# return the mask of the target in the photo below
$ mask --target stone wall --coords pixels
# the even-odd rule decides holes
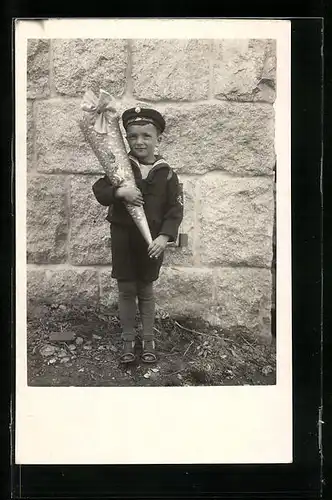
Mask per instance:
[[[82,94],[89,88],[97,92],[101,87],[120,99],[124,108],[137,104],[153,106],[164,114],[167,124],[161,151],[177,172],[184,187],[185,215],[181,230],[188,235],[188,247],[169,247],[157,289],[159,306],[173,314],[197,316],[230,330],[238,328],[251,332],[255,336],[270,336],[271,328],[273,200],[275,154],[274,147],[275,43],[270,40],[125,40],[35,39],[28,42],[27,167],[28,171],[27,216],[28,300],[50,303],[78,303],[112,305],[116,300],[115,282],[111,279],[110,226],[105,220],[106,209],[97,203],[91,189],[93,182],[104,172],[85,142],[77,124]]]

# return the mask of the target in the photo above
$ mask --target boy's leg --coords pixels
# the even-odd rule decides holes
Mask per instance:
[[[152,340],[154,337],[155,306],[155,300],[153,286],[153,282],[138,281],[137,284],[138,306],[139,308],[143,331],[142,332],[142,336],[143,340]]]
[[[142,356],[142,360],[146,362],[153,363],[156,361],[154,334],[155,306],[155,301],[153,287],[153,282],[147,282],[139,281],[137,285],[138,295],[138,302],[142,325],[142,345],[143,349]]]
[[[135,324],[136,308],[137,286],[135,281],[124,281],[120,280],[122,281],[118,281],[119,299],[119,310],[120,320],[122,328],[122,336],[123,340],[128,341],[135,341]]]

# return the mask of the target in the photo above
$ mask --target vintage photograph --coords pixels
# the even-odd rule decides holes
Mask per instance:
[[[157,39],[148,38],[31,38],[27,40],[27,186],[26,190],[27,382],[30,387],[159,387],[276,385],[276,179],[275,114],[276,97],[276,40],[272,38]]]

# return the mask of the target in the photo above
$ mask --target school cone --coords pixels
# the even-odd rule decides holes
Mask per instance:
[[[84,112],[79,124],[86,140],[90,146],[111,182],[113,186],[136,186],[130,162],[128,158],[120,128],[117,107],[115,101],[110,94],[100,89],[99,98],[90,90],[85,93],[81,104],[81,108]],[[125,203],[126,208],[148,245],[152,242],[152,238],[143,207],[140,207]]]

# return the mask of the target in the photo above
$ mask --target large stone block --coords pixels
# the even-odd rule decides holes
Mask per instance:
[[[133,88],[134,95],[138,98],[158,101],[163,99],[188,101],[207,98],[209,94],[209,63],[211,42],[206,40],[190,40],[186,39],[180,40],[173,39],[171,40],[137,40],[133,43],[132,54],[132,66]]]
[[[238,265],[270,267],[272,260],[272,243],[274,206],[273,191],[273,180],[269,178],[231,178],[219,173],[212,173],[202,178],[200,186],[201,194],[199,222],[200,226],[199,246],[201,262],[210,265],[227,265],[234,264]]]
[[[212,300],[212,271],[208,269],[203,269],[180,267],[164,267],[161,271],[160,277],[155,286],[157,305],[174,316],[183,316],[190,315],[196,317],[200,317],[209,306]]]
[[[37,167],[40,172],[63,172],[86,173],[102,173],[103,170],[94,154],[84,138],[77,121],[81,115],[80,104],[80,100],[72,99],[60,100],[62,99],[53,99],[49,101],[36,102],[36,133]]]
[[[246,174],[259,175],[272,174],[275,161],[274,138],[274,113],[272,105],[264,103],[244,103],[220,102],[220,104],[201,104],[194,107],[188,105],[180,107],[170,106],[164,110],[167,125],[161,145],[161,151],[179,173],[180,175],[184,173],[202,174],[212,170],[221,170],[241,175]]]
[[[97,305],[99,297],[99,289],[97,272],[93,270],[67,269],[60,270],[43,268],[39,269],[28,269],[27,286],[27,297],[29,302],[48,304],[85,305],[90,306]]]
[[[214,41],[213,60],[213,83],[214,95],[220,99],[252,101],[263,101],[273,102],[275,98],[274,86],[275,82],[275,49],[273,52],[273,41],[265,39],[257,39],[253,40],[245,39],[224,39],[223,41]],[[270,76],[265,80],[267,74]]]
[[[27,48],[27,98],[43,97],[48,96],[50,92],[49,85],[49,48],[50,44],[48,39],[28,39]]]
[[[34,164],[34,130],[33,107],[33,101],[29,100],[27,102],[27,170],[29,171],[33,168]]]
[[[116,280],[111,277],[111,269],[107,269],[100,271],[99,275],[100,283],[100,304],[103,306],[112,308],[117,304],[118,300],[118,291],[117,284]]]
[[[64,179],[56,176],[36,176],[28,178],[27,201],[27,256],[28,262],[35,263],[59,263],[66,260],[66,242],[68,230],[66,191],[65,183]]]
[[[53,62],[54,80],[55,88],[58,93],[73,96],[83,94],[86,90],[90,89],[98,94],[100,87],[115,96],[123,94],[126,77],[127,55],[126,41],[119,39],[56,39],[52,41],[53,55]]]
[[[197,179],[184,176],[179,178],[180,183],[183,185],[184,210],[184,215],[183,220],[179,229],[179,234],[183,233],[188,236],[188,245],[183,247],[175,246],[168,246],[165,253],[164,265],[183,266],[189,266],[194,264],[194,247],[195,225],[195,209],[196,189]]]
[[[227,331],[242,332],[240,331],[251,333],[254,338],[260,337],[271,338],[271,296],[272,290],[271,271],[266,269],[234,268],[224,268],[214,271],[215,295],[213,304],[204,318],[214,325],[220,325]]]
[[[92,190],[92,186],[99,176],[72,176],[70,182],[71,186],[70,191],[70,225],[69,260],[71,264],[80,265],[109,264],[111,260],[110,231],[110,224],[105,220],[107,213],[107,208],[100,205],[95,198]]]

